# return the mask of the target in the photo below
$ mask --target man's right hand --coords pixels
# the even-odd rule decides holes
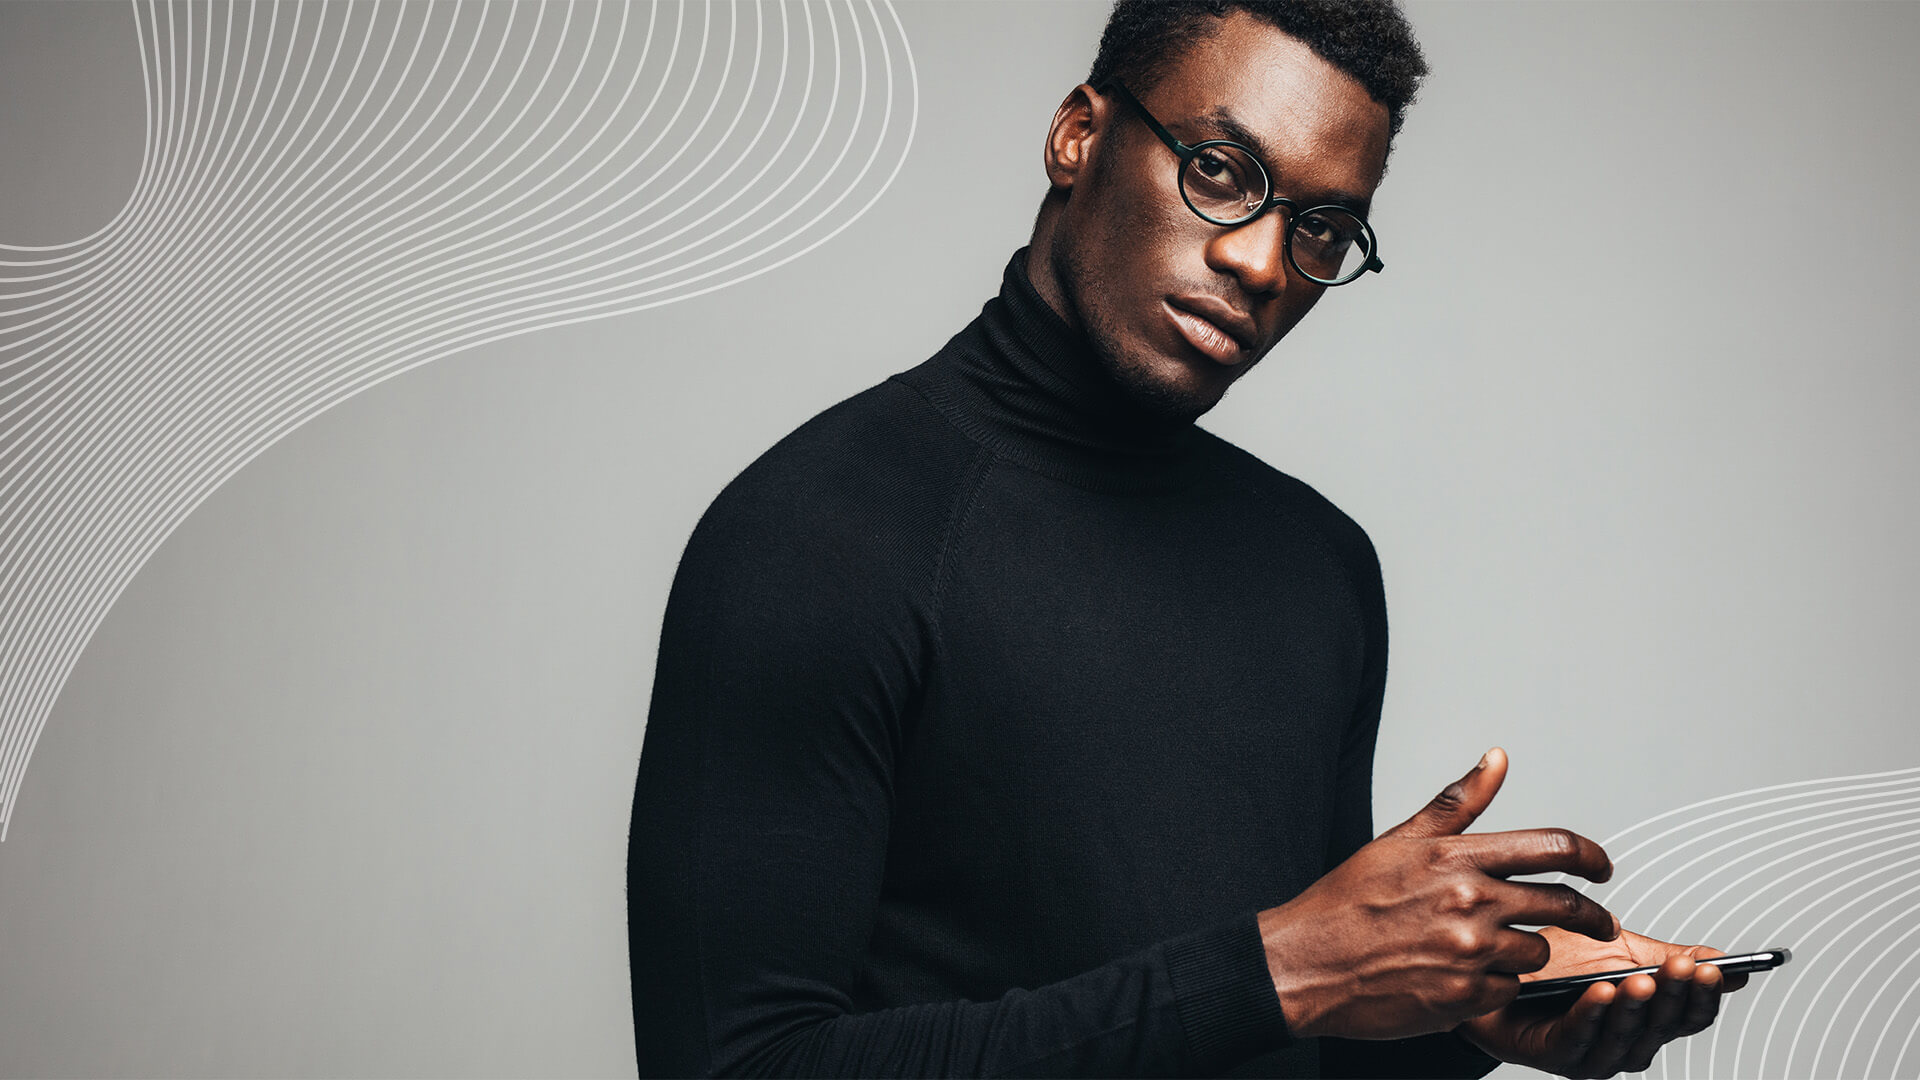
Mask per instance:
[[[1451,1029],[1463,1020],[1502,1008],[1514,999],[1521,985],[1516,974],[1544,968],[1551,952],[1545,937],[1508,924],[1553,925],[1599,940],[1613,940],[1620,924],[1604,907],[1566,885],[1507,881],[1508,875],[1566,872],[1600,883],[1612,875],[1612,863],[1599,845],[1564,828],[1461,835],[1497,794],[1508,768],[1505,752],[1496,747],[1467,776],[1449,786],[1407,821],[1380,835],[1288,903],[1258,914],[1268,963],[1289,1029],[1297,1037],[1330,1035],[1362,1039],[1391,1039]]]

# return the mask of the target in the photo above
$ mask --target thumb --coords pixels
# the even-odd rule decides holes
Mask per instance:
[[[1405,822],[1388,830],[1387,835],[1421,838],[1462,833],[1483,813],[1503,783],[1509,763],[1503,749],[1496,746],[1487,752],[1473,770],[1443,790]]]

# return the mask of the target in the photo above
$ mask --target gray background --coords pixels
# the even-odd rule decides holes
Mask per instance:
[[[1102,3],[901,3],[920,78],[919,134],[894,188],[850,229],[804,258],[743,284],[661,308],[497,341],[382,383],[299,428],[227,483],[167,540],[119,599],[68,682],[35,752],[0,865],[0,1069],[7,1075],[631,1075],[623,892],[627,818],[660,617],[677,554],[704,504],[740,468],[802,419],[932,352],[990,296],[1044,189],[1038,154],[1048,118],[1092,58]],[[1435,73],[1400,138],[1375,218],[1391,270],[1327,300],[1203,425],[1317,486],[1369,529],[1384,563],[1395,640],[1375,789],[1381,827],[1402,818],[1496,743],[1512,754],[1513,774],[1482,828],[1567,824],[1599,839],[1693,800],[1749,787],[1920,764],[1905,678],[1916,634],[1920,373],[1912,362],[1920,212],[1914,209],[1920,5],[1412,4]],[[113,215],[139,167],[143,117],[129,6],[11,3],[0,7],[0,241],[44,245],[87,233]]]

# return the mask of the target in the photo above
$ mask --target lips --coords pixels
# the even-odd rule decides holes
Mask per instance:
[[[1218,363],[1232,365],[1244,360],[1253,337],[1252,321],[1224,303],[1210,297],[1200,298],[1169,299],[1163,304],[1175,329],[1199,352]]]

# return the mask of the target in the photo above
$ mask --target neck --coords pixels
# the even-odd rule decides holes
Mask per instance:
[[[1054,270],[1051,255],[1064,198],[1058,197],[1058,189],[1051,189],[1043,202],[1029,243],[1024,250],[1026,277],[1034,289],[1061,320],[1078,333],[1085,335],[1077,313],[1069,302]]]
[[[1108,372],[1086,337],[1040,291],[1040,282],[1030,280],[1028,267],[1036,264],[1033,249],[1024,247],[1008,261],[999,294],[984,304],[980,315],[928,362],[898,377],[921,390],[950,420],[977,439],[1034,468],[1080,481],[1095,476],[1100,483],[1132,481],[1147,473],[1162,474],[1186,457],[1204,435],[1190,422],[1171,423],[1135,401]]]

